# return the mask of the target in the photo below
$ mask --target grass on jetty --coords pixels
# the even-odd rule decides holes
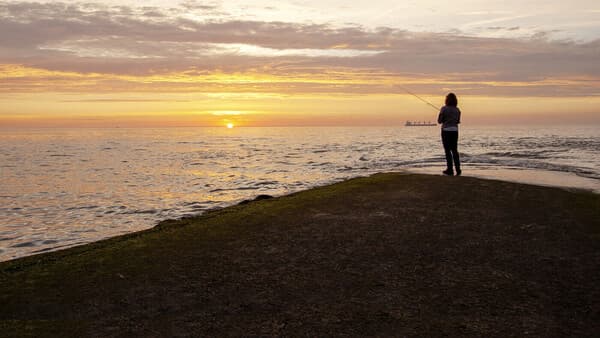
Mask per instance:
[[[600,194],[470,178],[391,173],[359,178],[278,198],[263,200],[219,210],[194,218],[164,222],[153,229],[56,252],[0,263],[0,330],[2,336],[77,335],[111,336],[116,335],[158,336],[187,335],[221,336],[226,335],[399,335],[594,336],[600,329]]]

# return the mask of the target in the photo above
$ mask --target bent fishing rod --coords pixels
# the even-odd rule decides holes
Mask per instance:
[[[407,88],[401,85],[397,85],[395,86],[399,87],[406,92],[411,95],[415,97],[420,100],[426,104],[430,106],[438,112],[441,110],[439,109],[441,108],[437,107],[430,102],[426,100],[420,96],[414,93]]]

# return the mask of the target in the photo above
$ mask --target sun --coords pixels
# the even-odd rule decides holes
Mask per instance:
[[[232,129],[234,126],[234,124],[232,123],[227,123],[226,126],[228,129]]]

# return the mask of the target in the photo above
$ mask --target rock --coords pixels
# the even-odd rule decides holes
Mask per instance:
[[[239,205],[243,205],[247,204],[251,202],[263,200],[270,199],[274,198],[272,197],[274,196],[263,194],[257,196],[252,200],[244,200],[239,203]]]

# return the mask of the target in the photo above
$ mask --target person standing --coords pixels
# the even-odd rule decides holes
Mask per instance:
[[[460,161],[459,154],[457,150],[458,136],[458,124],[460,124],[461,112],[459,108],[457,107],[458,103],[456,95],[453,93],[449,93],[446,97],[445,102],[445,106],[441,108],[438,118],[438,124],[442,124],[441,129],[441,134],[447,165],[447,169],[442,173],[449,176],[454,176],[453,163],[456,170],[456,175],[460,176],[462,172],[460,166]]]

